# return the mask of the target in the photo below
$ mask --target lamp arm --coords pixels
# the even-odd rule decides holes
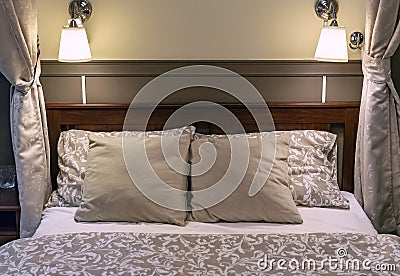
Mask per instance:
[[[77,14],[78,9],[78,5],[76,1],[72,1],[70,4],[70,15],[72,19],[74,19],[78,18],[78,12]]]
[[[330,5],[330,9],[332,12],[332,21],[330,25],[331,26],[338,26],[337,18],[337,14],[334,4],[333,6],[333,2],[331,2]]]

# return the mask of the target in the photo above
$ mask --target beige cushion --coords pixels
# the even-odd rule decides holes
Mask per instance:
[[[179,169],[183,174],[174,171],[165,160],[161,148],[161,138],[168,149],[177,144],[174,135],[160,135],[156,134],[136,135],[131,133],[123,137],[101,137],[97,134],[89,134],[89,150],[86,174],[84,182],[82,202],[74,215],[76,221],[117,221],[140,222],[158,222],[184,225],[187,216],[186,209],[187,176],[189,172],[189,165],[181,162]],[[187,163],[191,136],[192,138],[192,127],[176,132],[180,135],[179,144],[180,153]],[[170,203],[176,210],[164,207],[146,197],[137,186],[144,185],[154,191],[154,197],[163,199],[163,205]],[[147,159],[139,158],[140,151],[145,145],[146,149]],[[174,162],[180,158],[178,154],[165,157]],[[146,166],[149,162],[156,175],[147,172]],[[124,155],[128,159],[129,174],[125,164]],[[168,185],[159,185],[158,178]],[[137,175],[133,177],[135,184],[131,179],[129,173]],[[177,189],[173,191],[170,187]],[[124,146],[123,151],[122,142]]]
[[[201,161],[201,155],[205,161],[213,155],[212,147],[203,143],[210,143],[215,147],[217,156],[214,164],[211,169],[204,174],[191,177],[191,188],[193,192],[191,200],[192,213],[190,218],[195,221],[208,222],[226,221],[231,222],[245,221],[258,222],[302,223],[302,219],[293,200],[291,193],[287,186],[289,181],[287,171],[288,135],[279,134],[274,138],[274,134],[260,133],[258,134],[240,134],[227,136],[223,135],[200,135],[196,134],[192,143],[192,155],[191,162],[193,167]],[[225,174],[230,164],[234,159],[246,165],[247,159],[249,163],[241,181],[241,173],[234,170],[229,173],[227,182],[219,191],[206,195],[197,195],[195,191],[203,190],[216,184]],[[261,154],[261,143],[263,143],[263,149],[270,152],[276,139],[276,152],[275,157],[269,153],[261,159],[259,175],[255,181],[264,184],[259,192],[253,196],[249,196],[249,190],[256,174]],[[237,189],[223,201],[213,206],[202,210],[210,198],[217,197],[227,189],[232,189],[233,182],[240,183]],[[232,152],[229,137],[239,153],[231,160]],[[247,156],[247,150],[240,141],[248,138],[250,154]],[[269,163],[272,168],[269,175],[266,169]],[[202,144],[201,153],[199,151]]]

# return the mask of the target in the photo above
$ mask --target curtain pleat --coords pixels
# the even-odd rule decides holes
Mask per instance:
[[[400,100],[391,76],[391,66],[390,59],[400,44],[400,27],[397,21],[400,0],[368,0],[366,16],[366,42],[363,53],[362,61],[364,77],[356,149],[355,172],[355,195],[379,233],[395,233],[400,235],[400,138],[400,115]]]
[[[21,237],[28,237],[33,235],[40,221],[43,207],[51,191],[50,175],[49,146],[46,115],[42,88],[39,81],[40,65],[38,61],[37,34],[37,19],[36,0],[0,0],[0,35],[1,39],[0,56],[0,71],[11,83],[11,94],[10,113],[12,141],[16,166],[21,213],[20,232]]]

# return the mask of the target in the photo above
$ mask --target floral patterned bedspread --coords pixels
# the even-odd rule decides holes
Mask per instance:
[[[311,234],[254,234],[199,235],[130,233],[94,233],[63,234],[16,240],[0,247],[0,275],[238,275],[293,275],[335,275],[400,275],[400,238],[392,235],[336,234],[315,233]]]

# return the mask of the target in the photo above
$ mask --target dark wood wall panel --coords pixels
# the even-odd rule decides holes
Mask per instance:
[[[319,77],[249,77],[248,79],[256,88],[265,100],[271,102],[285,102],[288,100],[302,102],[308,102],[319,101],[321,97],[322,79]],[[89,103],[130,103],[135,96],[152,78],[146,77],[124,77],[112,76],[110,77],[88,77],[86,81],[87,85],[87,99]],[[168,97],[165,103],[186,103],[194,101],[204,100],[228,103],[237,101],[234,97],[224,92],[215,89],[203,87],[194,87],[179,91]]]
[[[321,102],[322,76],[327,74],[327,101],[348,101],[359,100],[361,94],[362,74],[360,61],[352,61],[348,63],[326,63],[311,61],[95,61],[87,63],[60,63],[56,61],[42,61],[42,74],[41,79],[44,89],[47,103],[82,103],[80,76],[86,75],[87,103],[129,103],[140,89],[148,82],[161,74],[173,69],[189,65],[211,65],[223,67],[233,71],[248,79],[259,91],[267,101],[280,102],[292,101],[303,102]],[[166,103],[183,103],[203,99],[220,102],[236,102],[233,98],[223,93],[216,93],[216,89],[196,88],[172,96],[167,99]]]
[[[81,78],[78,76],[70,76],[55,76],[47,77],[45,76],[41,77],[41,83],[44,89],[45,100],[50,103],[52,102],[75,103],[82,103],[81,88]]]
[[[258,90],[266,101],[273,102],[284,102],[288,101],[301,102],[313,102],[321,100],[322,77],[316,76],[288,76],[276,77],[272,76],[270,77],[249,77],[248,79]]]
[[[363,76],[355,76],[351,77],[343,76],[332,76],[327,79],[327,101],[360,101],[361,99],[362,84],[363,80]],[[353,91],[358,91],[358,93],[353,93]]]
[[[100,77],[97,76],[93,77],[87,77],[87,99],[89,103],[130,103],[134,97],[143,86],[153,78],[149,77],[140,77],[112,76]]]

